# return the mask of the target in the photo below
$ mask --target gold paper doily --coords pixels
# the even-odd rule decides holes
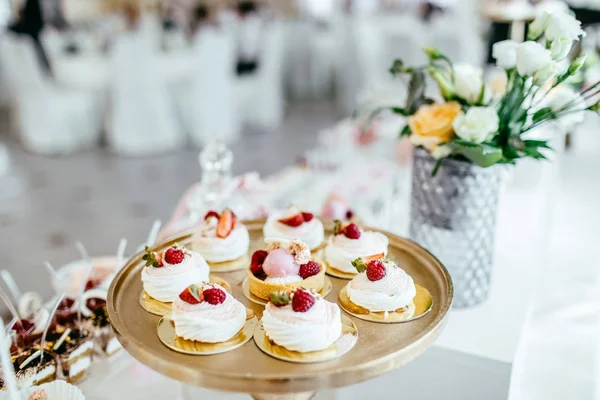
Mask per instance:
[[[304,353],[289,350],[282,346],[276,344],[267,336],[262,323],[257,325],[254,334],[254,340],[256,344],[262,351],[270,356],[280,360],[296,363],[316,363],[328,361],[338,358],[342,356],[352,349],[358,340],[358,331],[355,325],[349,317],[342,315],[342,336],[331,346],[323,350]]]
[[[255,329],[258,324],[258,320],[253,310],[247,309],[246,322],[243,328],[233,337],[225,342],[215,343],[204,343],[196,341],[184,339],[176,336],[175,329],[171,318],[171,314],[167,314],[160,319],[157,325],[157,334],[162,343],[169,348],[177,352],[190,355],[198,355],[202,356],[219,354],[236,349],[249,341],[253,336]]]
[[[413,321],[421,317],[431,310],[433,303],[433,299],[429,291],[420,285],[415,284],[417,293],[409,310],[398,310],[394,312],[372,312],[352,302],[348,296],[346,286],[341,289],[338,296],[338,302],[342,309],[351,315],[357,318],[372,322],[389,324]],[[412,313],[406,312],[410,310]]]

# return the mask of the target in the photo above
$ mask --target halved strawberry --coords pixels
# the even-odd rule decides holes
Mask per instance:
[[[282,218],[281,218],[277,221],[288,226],[295,227],[300,226],[305,220],[302,213],[299,213],[294,215]]]
[[[229,236],[234,227],[236,221],[236,217],[234,213],[229,209],[225,209],[220,216],[217,227],[216,235],[220,238],[225,238]]]
[[[212,210],[210,210],[205,214],[204,219],[204,220],[208,220],[209,218],[214,217],[218,219],[219,219],[220,216],[219,215],[216,211]]]
[[[384,258],[385,253],[379,253],[371,255],[363,257],[362,257],[365,263],[369,263],[371,261],[378,260]]]
[[[306,212],[302,212],[302,216],[304,220],[304,222],[309,222],[313,219],[314,215],[312,213]]]
[[[180,299],[189,304],[198,304],[202,302],[203,300],[202,295],[199,291],[197,286],[195,285],[191,285],[185,289],[184,290],[179,296]]]

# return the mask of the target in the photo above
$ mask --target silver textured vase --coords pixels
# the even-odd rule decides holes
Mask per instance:
[[[435,176],[431,176],[436,162],[425,149],[416,148],[414,152],[412,179],[410,234],[412,239],[427,249],[439,259],[449,271],[454,283],[454,295],[453,306],[458,308],[471,307],[486,301],[490,289],[494,251],[494,241],[499,193],[505,169],[498,165],[487,168],[482,168],[474,164],[463,161],[448,159],[442,162]]]

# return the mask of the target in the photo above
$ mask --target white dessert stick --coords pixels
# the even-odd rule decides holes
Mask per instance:
[[[45,327],[41,338],[40,351],[41,351],[40,358],[40,365],[42,364],[45,347],[46,339],[49,329],[55,317],[55,314],[60,304],[65,296],[64,292],[58,296],[53,306],[50,311],[50,315],[47,322]]]
[[[11,328],[19,319],[13,317],[11,321],[10,321],[8,325],[6,325],[6,333],[8,334],[10,332]]]
[[[56,271],[55,269],[49,261],[44,261],[44,265],[48,271],[52,278],[53,280],[56,275]]]
[[[15,322],[21,324],[21,319],[16,308],[12,302],[11,302],[9,297],[2,287],[0,287],[0,299],[2,299],[8,308],[12,315]],[[12,328],[13,325],[12,325],[8,328]]]
[[[5,332],[4,321],[0,318],[0,364],[2,368],[4,381],[5,381],[9,400],[19,400],[20,396],[15,375],[13,364],[10,355],[9,345],[7,347],[7,335]]]
[[[126,238],[122,238],[119,243],[116,256],[115,273],[120,270],[123,266],[124,262],[124,257],[125,251],[127,244],[127,240]]]
[[[75,303],[77,311],[78,327],[81,331],[82,328],[81,323],[81,307],[77,303],[81,300],[86,287],[87,282],[92,272],[93,268],[93,264],[91,259],[87,251],[81,242],[77,242],[76,246],[81,255],[82,259],[87,263],[87,268],[85,271],[83,279],[80,290],[78,294],[77,299]]]
[[[8,270],[4,269],[4,270],[0,271],[0,275],[2,279],[12,295],[15,302],[18,302],[21,297],[21,293],[12,275]]]
[[[155,243],[162,224],[161,220],[157,219],[158,220],[155,220],[147,238],[146,245],[150,247],[151,246]]]

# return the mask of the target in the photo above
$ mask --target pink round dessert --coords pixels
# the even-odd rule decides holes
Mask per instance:
[[[293,275],[298,275],[300,266],[294,262],[294,256],[292,255],[284,249],[280,248],[269,253],[264,262],[263,269],[266,275],[270,277],[283,277]]]

